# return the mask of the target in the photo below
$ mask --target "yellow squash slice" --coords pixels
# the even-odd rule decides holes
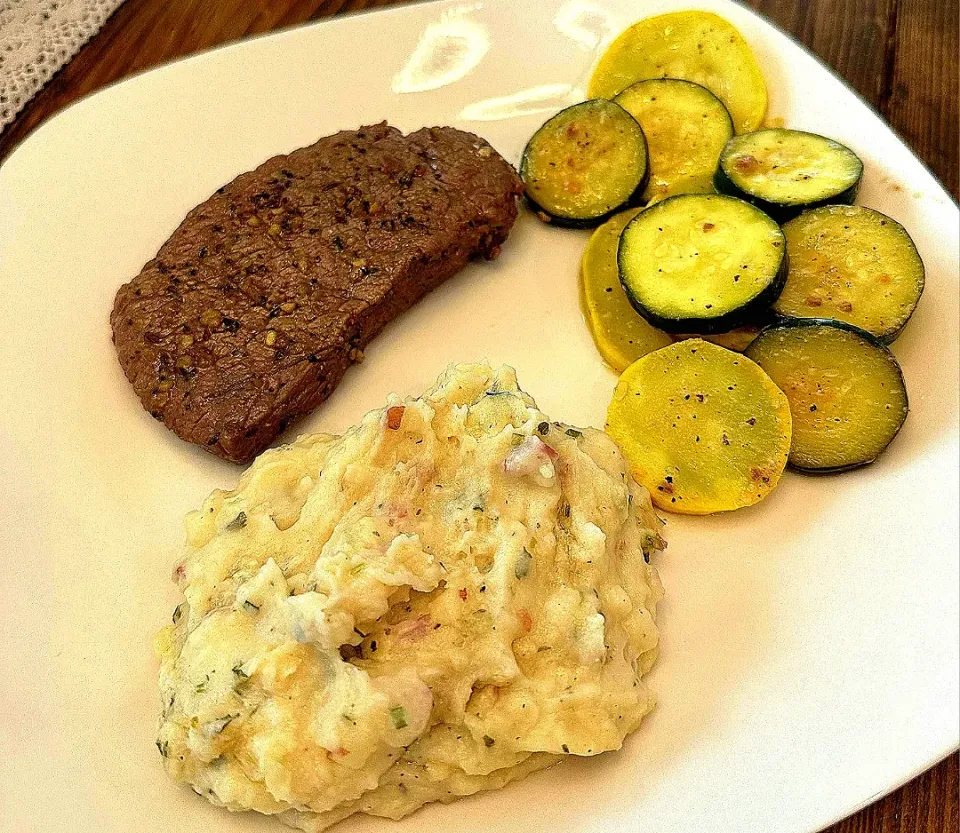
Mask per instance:
[[[626,30],[614,41],[601,58],[589,84],[589,96],[611,98],[639,80],[654,78],[673,78],[690,81],[706,87],[720,99],[730,113],[737,133],[753,131],[761,125],[767,109],[767,89],[757,60],[739,31],[723,18],[709,12],[685,11],[665,14],[641,20]]]
[[[757,364],[743,356],[695,338],[663,348],[638,359],[621,376],[607,414],[607,432],[620,445],[638,482],[647,487],[659,509],[685,514],[706,514],[737,509],[760,501],[775,488],[786,465],[791,443],[792,425],[790,407],[786,396]]]
[[[642,209],[631,209],[617,214],[597,229],[592,235],[582,256],[580,278],[582,308],[590,331],[598,350],[606,362],[620,373],[638,358],[671,343],[671,338],[648,323],[631,306],[619,281],[617,261],[617,251],[620,234],[625,226]]]

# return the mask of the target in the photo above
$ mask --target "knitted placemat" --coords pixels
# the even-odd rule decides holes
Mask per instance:
[[[106,20],[124,0],[0,0],[0,132],[43,86],[101,27]]]

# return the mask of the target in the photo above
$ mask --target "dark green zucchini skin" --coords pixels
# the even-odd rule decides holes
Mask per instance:
[[[781,314],[771,309],[769,321],[757,335],[757,338],[763,332],[773,329],[800,328],[812,325],[824,325],[847,331],[858,335],[875,346],[883,348],[888,352],[892,339],[875,335],[854,324],[837,319],[827,318],[799,318]],[[902,332],[902,328],[897,332],[897,336]]]
[[[650,174],[649,149],[641,128],[640,133],[646,165],[641,180],[627,199],[600,216],[594,217],[578,218],[555,214],[537,202],[530,194],[529,189],[525,190],[525,198],[528,205],[541,220],[550,224],[567,228],[584,229],[594,228],[609,219],[615,214],[628,208],[644,205],[643,195],[649,181]],[[527,143],[522,154],[519,169],[521,178],[525,184],[529,149],[534,138],[542,127],[568,110],[588,102],[582,102],[561,110],[539,128]]]
[[[641,182],[627,200],[608,212],[595,218],[589,218],[579,219],[553,214],[539,204],[526,192],[525,197],[528,206],[543,222],[560,227],[575,229],[592,229],[609,220],[613,215],[630,208],[642,206],[644,202],[642,197],[649,180],[649,165]]]
[[[798,329],[827,326],[853,333],[891,357],[906,396],[906,387],[901,367],[893,356],[885,342],[867,331],[852,324],[834,319],[819,318],[805,319],[790,318],[778,316],[776,320],[758,333],[754,343],[766,332],[781,329]],[[805,467],[789,461],[787,467],[801,474],[816,476],[840,473],[862,468],[874,462],[899,434],[909,412],[909,400],[907,400],[907,408],[903,420],[897,430],[891,437],[886,446],[869,459],[858,461],[847,465],[830,467]],[[750,347],[744,354],[750,359]]]
[[[744,192],[731,181],[719,165],[714,175],[714,186],[718,193],[736,197],[750,203],[766,213],[781,225],[791,219],[808,210],[834,204],[853,205],[857,197],[862,177],[850,187],[841,193],[829,198],[800,205],[788,205],[776,204]]]
[[[853,324],[836,319],[826,318],[797,318],[777,315],[773,321],[761,330],[757,337],[769,331],[787,329],[801,329],[819,326],[827,326],[855,334],[872,345],[882,350],[886,353],[890,352],[887,344],[881,339],[867,331]]]
[[[618,264],[622,286],[632,307],[653,326],[667,333],[678,334],[717,335],[750,324],[763,324],[775,318],[771,308],[781,293],[787,280],[789,261],[785,243],[781,247],[781,258],[779,266],[773,279],[764,290],[743,306],[715,318],[673,318],[662,316],[644,306],[623,279],[623,269],[621,260],[623,235],[618,250]],[[655,205],[662,205],[671,200],[682,198],[689,195],[674,195]],[[644,216],[642,211],[627,227]]]

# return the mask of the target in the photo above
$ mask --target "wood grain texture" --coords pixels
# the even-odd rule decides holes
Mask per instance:
[[[960,138],[960,110],[958,106],[958,90],[960,27],[960,2],[956,0],[749,0],[749,4],[802,42],[857,90],[899,133],[955,197],[960,200],[960,166],[957,161]]]
[[[956,197],[960,197],[960,170],[958,164],[958,13],[960,0],[749,0],[749,4],[806,45],[843,77],[890,122]],[[313,19],[397,3],[401,0],[127,0],[79,54],[45,87],[0,137],[0,161],[44,120],[77,99],[127,75],[211,46]],[[826,833],[960,833],[958,817],[958,755],[953,755],[903,788],[832,828]]]
[[[960,78],[958,67],[958,32],[960,28],[960,3],[953,0],[913,0],[901,3],[897,17],[895,31],[889,36],[891,60],[887,71],[889,78],[887,97],[881,101],[884,114],[908,143],[957,196],[958,162],[958,116],[957,107]]]

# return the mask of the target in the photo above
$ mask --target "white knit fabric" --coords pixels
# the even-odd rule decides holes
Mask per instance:
[[[0,132],[41,88],[98,30],[123,0],[0,0]]]

